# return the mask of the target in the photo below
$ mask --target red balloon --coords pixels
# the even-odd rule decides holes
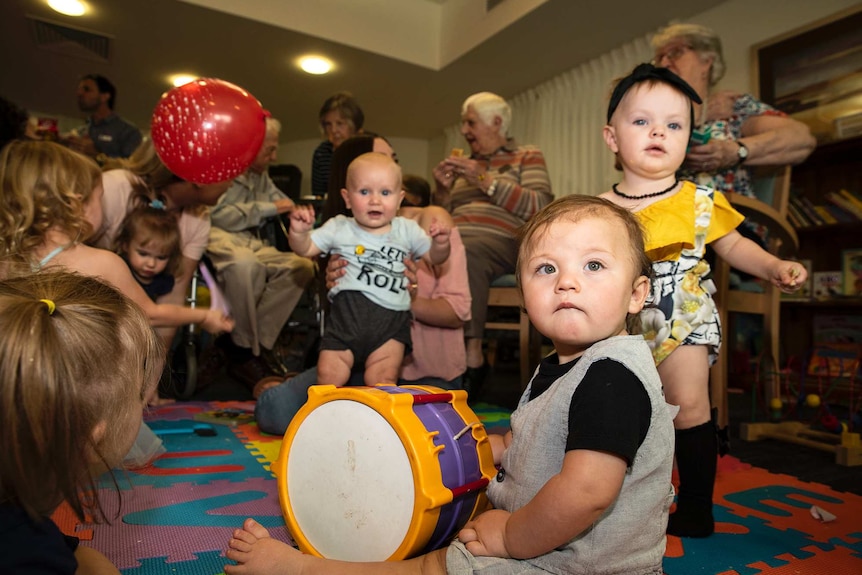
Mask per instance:
[[[169,170],[183,179],[199,184],[217,183],[233,179],[245,171],[256,157],[265,136],[265,112],[256,98],[240,87],[220,79],[201,78],[165,92],[156,106],[152,118],[151,132],[154,146],[159,157]]]

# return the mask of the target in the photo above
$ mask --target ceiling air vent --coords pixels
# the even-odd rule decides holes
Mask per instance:
[[[28,16],[29,23],[36,45],[43,49],[68,56],[91,60],[97,62],[108,63],[110,58],[110,51],[112,38],[106,35],[81,29],[74,28],[34,17]]]
[[[837,118],[833,121],[835,130],[835,135],[840,139],[850,138],[862,135],[862,112],[844,116]]]

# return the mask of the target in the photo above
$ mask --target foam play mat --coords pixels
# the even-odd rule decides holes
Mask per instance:
[[[277,459],[282,437],[261,434],[253,421],[232,426],[216,423],[206,426],[213,431],[198,432],[204,412],[229,409],[251,411],[254,404],[246,402],[175,403],[151,410],[145,419],[154,431],[169,430],[162,438],[168,452],[143,470],[117,474],[123,501],[119,503],[112,483],[104,480],[101,494],[109,516],[117,515],[110,525],[78,522],[62,507],[54,517],[64,531],[82,538],[82,544],[98,549],[117,565],[124,575],[213,575],[223,573],[225,549],[232,532],[247,517],[254,517],[278,539],[292,543],[279,505],[277,481],[270,467]],[[716,535],[705,539],[669,538],[664,567],[668,575],[712,574],[717,575],[857,575],[862,573],[862,497],[755,468],[728,456],[720,460],[715,501]],[[504,431],[508,426],[508,411],[481,404],[473,408],[490,432]]]

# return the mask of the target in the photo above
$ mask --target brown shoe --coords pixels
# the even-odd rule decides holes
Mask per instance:
[[[265,360],[260,357],[254,357],[244,362],[237,364],[232,362],[228,367],[227,372],[232,378],[241,383],[251,391],[257,382],[267,377],[279,375],[272,371]]]
[[[288,376],[269,376],[261,379],[253,386],[252,393],[253,398],[257,400],[264,391],[271,388],[279,385],[285,381],[288,377],[292,377],[295,373]]]

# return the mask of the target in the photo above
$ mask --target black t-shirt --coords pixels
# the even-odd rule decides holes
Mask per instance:
[[[2,503],[0,507],[0,558],[3,573],[13,573],[17,575],[73,575],[79,566],[73,552],[78,548],[78,538],[64,535],[49,517],[35,523],[21,508],[10,503]]]
[[[637,450],[644,440],[650,425],[651,407],[649,396],[641,381],[624,365],[612,359],[603,359],[591,364],[572,397],[569,412],[569,430],[566,451],[582,449],[612,453],[625,459],[628,465],[632,464]],[[530,401],[550,388],[552,384],[571,370],[580,358],[561,365],[556,353],[543,360],[531,385]]]
[[[145,284],[138,282],[150,298],[154,302],[161,296],[171,292],[173,289],[175,282],[174,276],[166,273],[162,273],[153,277],[152,281],[148,284]]]
[[[120,255],[129,267],[132,276],[154,303],[160,296],[172,292],[175,282],[174,276],[166,272],[163,272],[153,277],[152,281],[148,284],[142,283],[135,274],[130,265],[128,259],[125,255]]]

